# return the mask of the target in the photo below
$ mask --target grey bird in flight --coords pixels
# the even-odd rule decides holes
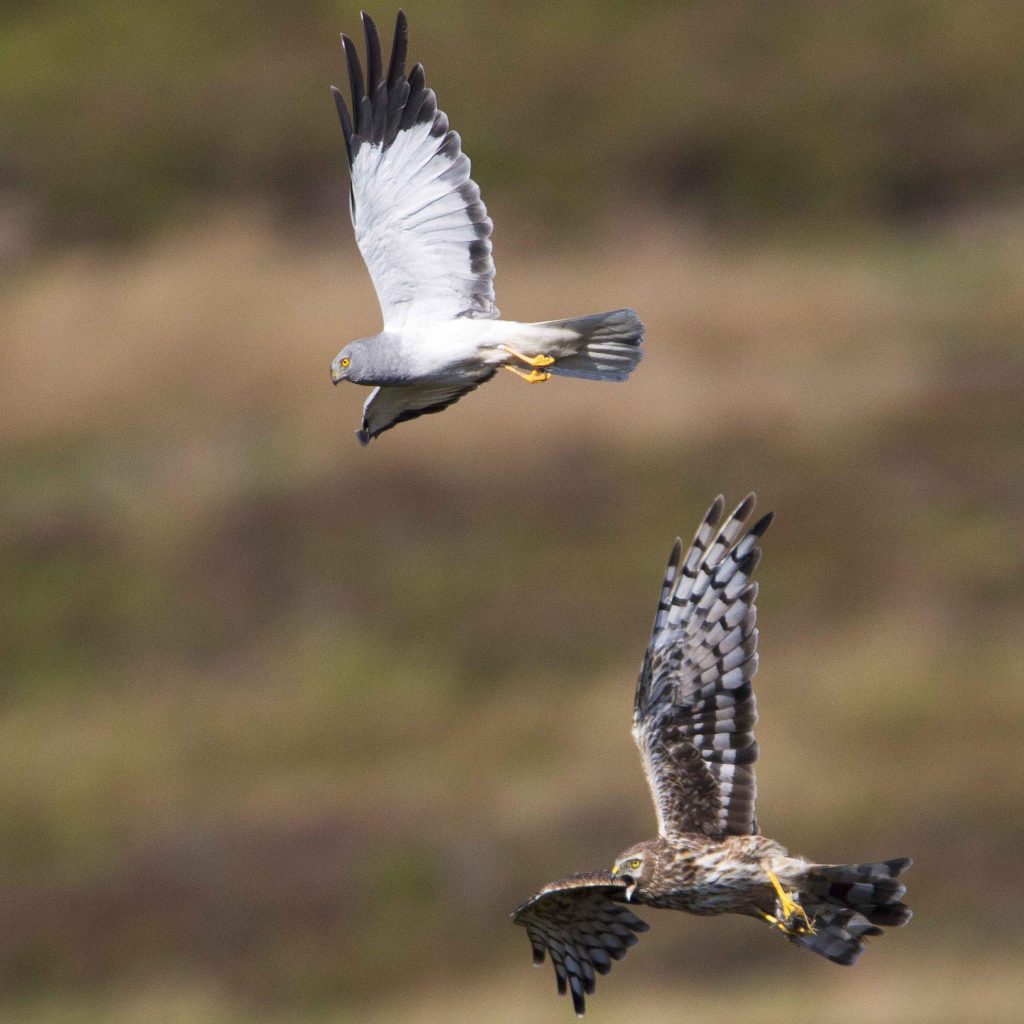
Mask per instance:
[[[535,324],[502,320],[495,302],[490,220],[470,171],[470,162],[417,64],[405,74],[408,33],[406,15],[399,10],[390,60],[384,67],[379,34],[370,16],[362,14],[368,60],[365,79],[353,41],[342,35],[351,91],[351,115],[338,88],[332,88],[344,136],[350,169],[350,209],[357,242],[376,289],[384,320],[381,333],[346,344],[331,365],[332,382],[348,381],[374,388],[364,405],[358,439],[364,444],[402,421],[443,410],[505,368],[529,383],[543,383],[558,375],[602,381],[625,381],[640,361],[644,327],[632,308]]]

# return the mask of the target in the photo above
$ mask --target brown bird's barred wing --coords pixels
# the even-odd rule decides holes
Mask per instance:
[[[757,543],[773,518],[766,514],[744,533],[756,500],[751,493],[720,527],[725,503],[720,495],[707,513],[685,557],[678,539],[668,564],[653,631],[636,690],[633,729],[657,811],[661,835],[698,832],[715,838],[757,832],[755,813],[756,784],[753,765],[759,751],[752,731],[758,717],[751,682],[757,668],[756,585],[750,578],[761,557]]]
[[[533,949],[534,964],[541,964],[547,951],[553,963],[559,994],[571,992],[575,1011],[581,1018],[585,1011],[585,994],[593,994],[595,986],[595,973],[608,974],[612,960],[620,960],[638,940],[636,933],[646,932],[650,927],[625,906],[625,881],[607,872],[578,873],[548,884],[511,914],[513,922],[525,926]]]

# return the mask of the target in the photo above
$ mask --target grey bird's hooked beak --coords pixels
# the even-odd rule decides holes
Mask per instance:
[[[345,379],[344,371],[339,368],[336,364],[332,364],[331,369],[331,379],[333,384],[336,385]]]

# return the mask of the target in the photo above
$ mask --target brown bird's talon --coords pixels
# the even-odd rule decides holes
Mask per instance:
[[[783,887],[774,871],[769,868],[767,873],[777,896],[777,916],[765,914],[765,919],[789,935],[812,935],[816,933],[811,920],[802,906]]]

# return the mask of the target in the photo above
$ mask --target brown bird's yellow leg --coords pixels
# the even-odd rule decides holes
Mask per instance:
[[[782,920],[764,911],[759,911],[762,919],[766,922],[782,931],[788,936],[811,935],[817,934],[812,924],[794,923],[792,917]],[[801,916],[806,916],[802,914],[802,908],[801,907]]]
[[[803,907],[786,892],[774,871],[769,868],[765,870],[776,892],[779,908],[779,912],[782,916],[782,921],[765,913],[765,919],[790,934],[815,934],[812,923]]]
[[[537,368],[547,367],[555,362],[553,357],[541,355],[532,356],[528,356],[504,344],[501,348],[530,367]]]
[[[510,371],[528,383],[532,384],[544,382],[548,380],[552,377],[552,373],[537,369],[532,369],[528,374],[516,367],[507,364],[503,364],[505,369]]]

